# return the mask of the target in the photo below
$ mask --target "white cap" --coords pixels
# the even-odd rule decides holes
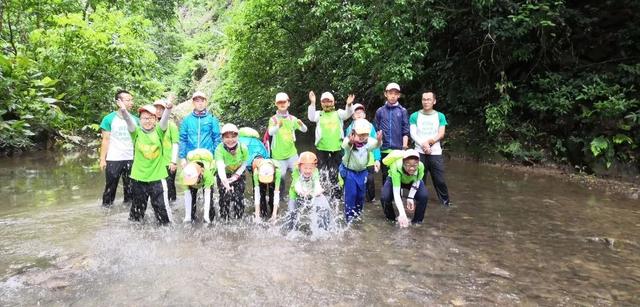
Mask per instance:
[[[139,114],[144,111],[148,112],[155,115],[156,111],[156,110],[155,106],[151,105],[145,105],[138,108],[138,112]]]
[[[221,129],[221,135],[223,135],[228,132],[234,132],[237,134],[239,131],[236,125],[229,123],[228,123],[224,125],[223,126]]]
[[[364,106],[361,104],[359,103],[357,103],[353,105],[353,108],[354,112],[359,109],[362,109],[363,111],[366,110]]]
[[[396,83],[392,83],[394,82],[390,83],[386,86],[385,91],[393,90],[394,89],[398,91],[400,91],[400,86]]]
[[[197,91],[193,93],[192,98],[193,99],[197,97],[200,97],[205,99],[205,100],[207,99],[206,95],[202,92],[201,91]]]
[[[334,96],[333,97],[332,93],[328,92],[323,92],[321,96],[320,101],[322,101],[326,99],[328,99],[332,101],[335,101]]]
[[[410,157],[415,157],[419,159],[420,159],[420,157],[419,152],[414,149],[409,149],[404,151],[403,159],[406,159]]]
[[[353,129],[356,133],[357,134],[369,134],[371,131],[371,124],[365,119],[358,119],[354,121],[353,125]]]
[[[275,173],[274,165],[270,163],[262,163],[258,169],[258,172],[259,182],[264,183],[270,183],[274,181],[274,171]]]
[[[289,101],[289,97],[286,93],[282,92],[281,92],[277,94],[275,98],[275,102],[284,101]]]
[[[164,99],[159,99],[153,102],[153,106],[161,106],[166,108],[166,101],[165,103]]]
[[[182,172],[183,180],[183,184],[186,185],[193,185],[197,183],[199,176],[199,171],[200,167],[198,164],[194,163],[190,163],[185,166],[185,167]]]

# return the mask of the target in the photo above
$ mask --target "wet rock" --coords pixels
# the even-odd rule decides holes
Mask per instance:
[[[493,268],[490,272],[489,270],[489,274],[496,276],[498,276],[509,279],[512,277],[510,273],[508,271],[498,268]]]
[[[451,300],[450,299],[450,304],[454,306],[463,306],[467,304],[465,300],[459,297]]]
[[[604,244],[610,248],[614,248],[614,245],[617,239],[605,237],[588,237],[585,239],[589,242],[599,243]]]

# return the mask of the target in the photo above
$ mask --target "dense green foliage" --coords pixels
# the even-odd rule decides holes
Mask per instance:
[[[272,103],[275,92],[286,91],[292,98],[292,113],[304,117],[307,91],[333,91],[340,104],[350,92],[368,107],[369,116],[383,103],[382,89],[387,82],[395,81],[403,85],[402,103],[411,111],[420,109],[420,94],[429,88],[437,93],[437,107],[450,118],[449,138],[479,155],[497,153],[521,163],[558,162],[591,171],[631,165],[638,171],[640,134],[640,45],[640,28],[636,26],[640,4],[636,1],[567,1],[553,0],[523,1],[501,0],[443,1],[438,0],[366,1],[199,0],[181,1],[143,0],[93,0],[24,1],[8,0],[0,6],[1,16],[0,147],[4,149],[27,147],[39,139],[72,135],[110,110],[115,89],[123,87],[133,91],[139,104],[170,90],[185,100],[195,88],[213,96],[213,108],[223,120],[255,126],[265,125],[267,116],[274,111]]]
[[[340,99],[352,92],[373,110],[383,104],[382,89],[387,82],[394,81],[403,85],[403,104],[410,110],[419,110],[421,91],[432,89],[439,95],[437,108],[451,116],[455,135],[484,154],[496,151],[511,159],[525,163],[560,161],[588,169],[607,168],[617,162],[638,166],[638,147],[640,136],[638,80],[640,28],[635,27],[640,4],[636,1],[595,1],[577,2],[550,0],[536,1],[410,1],[322,1],[245,1],[235,8],[227,28],[228,62],[221,73],[222,85],[215,94],[224,110],[230,110],[234,120],[258,120],[273,112],[271,102],[276,91],[287,91],[293,98],[293,113],[303,114],[307,90],[333,90]]]

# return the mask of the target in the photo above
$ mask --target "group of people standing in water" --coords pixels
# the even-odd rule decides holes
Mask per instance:
[[[133,95],[122,89],[115,94],[117,110],[104,117],[100,125],[102,132],[100,166],[105,172],[106,179],[102,202],[103,207],[112,207],[120,177],[123,182],[125,203],[131,203],[129,219],[136,221],[143,220],[149,200],[160,225],[173,222],[171,203],[177,201],[176,176],[179,169],[178,183],[184,187],[184,222],[196,222],[198,193],[202,192],[204,223],[211,223],[216,217],[214,189],[218,190],[218,216],[223,220],[243,218],[245,210],[245,191],[247,175],[253,185],[254,221],[278,222],[279,205],[286,190],[285,179],[290,174],[285,225],[291,228],[303,208],[311,207],[323,216],[324,224],[332,211],[326,199],[342,203],[346,224],[361,218],[365,201],[377,203],[374,173],[381,172],[383,181],[379,199],[385,216],[402,227],[423,222],[428,200],[425,176],[430,173],[438,198],[445,207],[451,204],[444,176],[444,164],[440,142],[444,138],[447,122],[444,115],[434,109],[436,102],[435,93],[428,91],[422,94],[422,109],[410,115],[398,102],[401,92],[398,83],[389,83],[384,90],[385,104],[376,111],[373,123],[367,120],[364,105],[354,102],[356,96],[348,95],[344,109],[337,109],[333,94],[325,91],[320,97],[321,110],[317,109],[315,92],[309,92],[308,120],[315,123],[315,152],[307,151],[298,154],[295,131],[308,132],[308,127],[302,120],[289,113],[290,99],[284,91],[275,95],[276,114],[269,118],[266,131],[262,135],[250,127],[239,128],[230,122],[220,126],[219,119],[207,110],[208,100],[203,92],[195,92],[192,96],[193,111],[183,118],[179,128],[170,118],[173,107],[172,96],[141,107],[132,115]],[[345,128],[344,122],[351,118],[352,122]],[[415,148],[409,148],[410,138],[415,144]],[[414,215],[409,221],[408,213]]]

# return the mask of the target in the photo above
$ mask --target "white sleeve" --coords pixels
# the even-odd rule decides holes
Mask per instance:
[[[393,191],[394,201],[397,209],[400,216],[406,216],[406,214],[404,210],[404,207],[401,196],[400,195],[400,187],[393,187]]]
[[[308,119],[312,122],[317,122],[319,119],[319,112],[316,111],[315,106],[316,105],[309,105],[308,110]]]
[[[175,164],[176,162],[177,164],[178,155],[179,151],[179,147],[178,143],[174,143],[172,146],[172,149],[171,162]]]
[[[228,180],[225,169],[226,169],[226,165],[225,165],[224,161],[216,161],[217,172],[219,177],[223,182],[227,180]]]
[[[235,174],[238,174],[236,175],[241,176],[245,170],[247,165],[246,161],[244,162],[243,162],[241,166],[236,170]]]

